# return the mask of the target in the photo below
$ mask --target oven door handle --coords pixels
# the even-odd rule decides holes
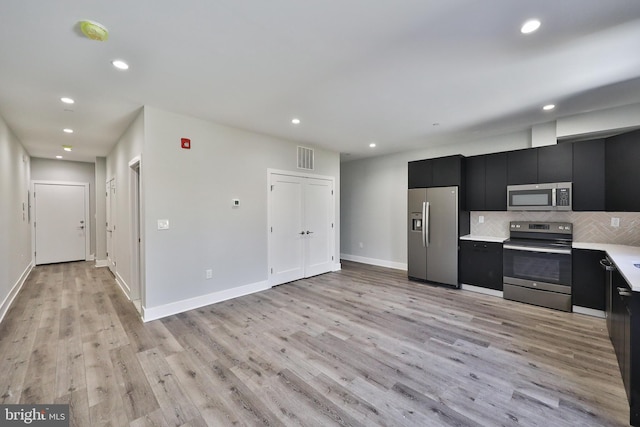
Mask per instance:
[[[538,247],[520,246],[516,246],[507,244],[503,244],[503,249],[508,249],[521,251],[534,252],[548,253],[561,254],[571,254],[571,249],[564,249],[546,248]]]

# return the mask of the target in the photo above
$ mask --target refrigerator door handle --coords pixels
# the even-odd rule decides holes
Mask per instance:
[[[430,238],[429,234],[430,232],[430,202],[425,202],[423,206],[425,210],[423,227],[425,247],[429,248]]]

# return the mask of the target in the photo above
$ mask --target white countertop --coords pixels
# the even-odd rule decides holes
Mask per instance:
[[[635,267],[634,264],[640,264],[640,247],[621,245],[600,243],[578,242],[573,241],[572,247],[578,249],[585,249],[605,251],[609,257],[616,265],[621,274],[629,284],[633,291],[640,292],[640,268]]]
[[[503,243],[507,238],[507,237],[484,236],[467,234],[469,235],[460,236],[460,240],[482,241],[487,242]]]

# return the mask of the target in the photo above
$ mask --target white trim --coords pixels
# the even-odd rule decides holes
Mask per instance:
[[[127,298],[128,299],[130,300],[130,289],[126,282],[120,275],[117,271],[114,278]]]
[[[575,313],[592,316],[595,317],[604,318],[606,317],[605,312],[605,311],[593,309],[585,307],[577,306],[574,305],[572,308],[574,313]]]
[[[18,280],[0,306],[0,323],[4,318],[15,298],[21,289],[34,266],[33,262],[30,262],[26,269],[23,272]]]
[[[224,290],[200,296],[186,299],[163,305],[149,308],[143,306],[142,311],[143,322],[147,322],[198,308],[239,297],[270,289],[267,281],[263,281]]]
[[[465,284],[461,284],[461,289],[464,290],[487,295],[503,298],[503,292],[501,291],[496,290],[477,286]]]
[[[332,270],[334,272],[341,271],[341,263],[337,262],[339,263],[334,263]]]
[[[89,254],[89,256],[88,256],[86,261],[95,261],[95,254]]]
[[[37,198],[35,195],[35,185],[39,184],[44,185],[55,185],[78,186],[84,187],[85,227],[85,261],[92,261],[93,259],[92,254],[90,254],[91,234],[90,201],[90,183],[86,182],[59,181],[37,180],[31,180],[31,186],[32,206],[37,208]],[[31,213],[32,241],[32,264],[36,265],[35,252],[37,251],[36,244],[36,223],[34,213]]]
[[[96,259],[95,262],[95,267],[97,268],[108,267],[108,260],[104,259]]]
[[[394,269],[407,271],[407,263],[401,263],[385,260],[363,257],[354,255],[346,254],[341,254],[340,258],[344,260],[350,261],[372,265],[390,268]]]
[[[129,163],[129,229],[131,287],[129,295],[131,300],[141,299],[141,270],[140,266],[142,255],[141,256],[140,205],[141,204],[140,193],[141,155],[136,155]]]

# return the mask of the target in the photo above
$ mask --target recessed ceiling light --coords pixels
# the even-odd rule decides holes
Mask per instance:
[[[556,107],[555,106],[554,104],[550,104],[543,106],[543,110],[547,111],[552,110]]]
[[[71,152],[72,150],[72,146],[68,145],[64,145],[62,146],[64,151]]]
[[[56,155],[58,156],[54,156],[58,159],[62,159],[64,157],[60,155]]]
[[[67,128],[63,129],[63,132],[68,133],[70,134],[74,132],[73,129]]]
[[[59,99],[64,103],[69,104],[74,104],[75,101],[71,98],[67,97],[63,97]]]
[[[370,149],[371,148],[375,148],[376,147],[376,143],[373,143],[373,142],[369,144]]]
[[[117,68],[121,70],[125,70],[129,69],[129,65],[127,63],[122,60],[114,60],[113,62],[112,60],[112,65]]]
[[[527,21],[523,24],[521,28],[521,32],[524,34],[529,34],[535,31],[540,27],[541,23],[538,19],[532,19]]]
[[[301,122],[299,118],[293,118],[291,121],[291,123],[295,125],[300,124],[300,122]]]

